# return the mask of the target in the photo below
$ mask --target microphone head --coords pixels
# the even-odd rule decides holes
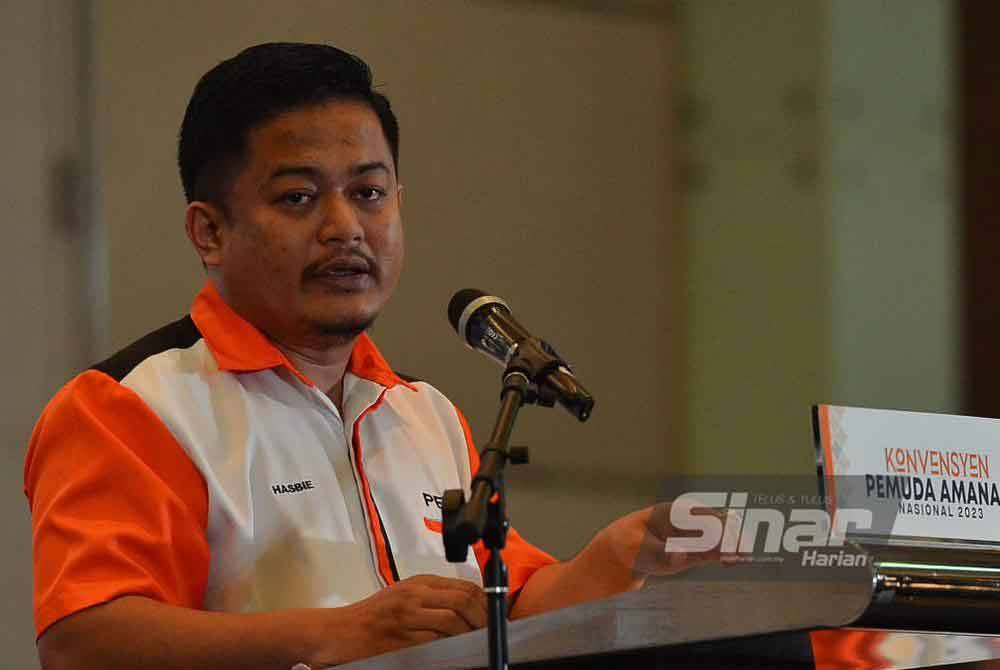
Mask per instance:
[[[451,299],[448,305],[448,318],[451,325],[457,333],[464,338],[464,334],[460,332],[459,327],[462,314],[466,307],[475,300],[488,294],[480,290],[471,288],[465,288],[456,292]]]
[[[455,293],[449,303],[448,308],[448,317],[452,326],[460,337],[471,346],[468,324],[471,316],[480,309],[488,305],[499,305],[509,313],[509,308],[506,302],[498,297],[490,295],[478,289],[466,288]]]

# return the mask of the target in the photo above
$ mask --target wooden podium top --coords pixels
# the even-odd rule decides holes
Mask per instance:
[[[674,669],[718,667],[818,668],[828,670],[934,667],[957,663],[989,663],[966,667],[1000,669],[1000,579],[1000,552],[878,547],[872,563],[860,569],[826,572],[826,579],[787,569],[784,565],[707,566],[674,577],[651,580],[643,590],[511,622],[508,630],[511,663],[545,668],[666,667]],[[463,670],[488,666],[486,631],[478,631],[338,667],[352,670]]]
[[[717,641],[794,631],[845,626],[857,620],[869,605],[872,591],[871,582],[838,582],[694,581],[679,579],[661,579],[640,591],[511,622],[508,630],[511,663],[563,659],[655,647]],[[487,667],[485,631],[478,631],[337,667],[350,670],[459,669]]]

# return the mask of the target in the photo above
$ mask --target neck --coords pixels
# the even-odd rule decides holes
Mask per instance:
[[[281,350],[297,369],[307,377],[334,402],[338,409],[342,409],[343,393],[343,380],[353,347],[353,342],[322,349],[315,349],[299,346],[292,346],[276,341],[273,343]]]

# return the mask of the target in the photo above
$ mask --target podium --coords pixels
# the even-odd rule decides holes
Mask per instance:
[[[741,564],[702,566],[672,577],[649,581],[643,590],[512,622],[508,631],[512,666],[532,670],[640,668],[818,668],[822,670],[887,670],[922,667],[949,667],[955,670],[1000,668],[1000,479],[991,468],[1000,458],[1000,420],[824,405],[813,407],[813,431],[817,454],[818,478],[679,479],[663,499],[675,501],[669,514],[686,494],[714,499],[708,506],[726,510],[726,525],[718,524],[720,547],[725,545],[730,519],[735,519]],[[484,630],[338,667],[354,670],[463,670],[488,666]],[[775,538],[769,521],[762,549],[757,551],[758,521],[774,520]],[[805,528],[809,543],[797,541]],[[820,518],[825,522],[788,526]],[[678,528],[711,527],[675,524]]]
[[[645,589],[512,622],[509,629],[512,667],[533,670],[611,668],[819,668],[826,670],[912,668],[995,661],[997,666],[978,664],[956,668],[1000,667],[1000,636],[989,633],[1000,632],[1000,552],[880,547],[872,550],[870,567],[849,580],[804,581],[775,579],[773,569],[766,579],[754,579],[754,566],[746,566],[733,575],[730,568],[714,567],[648,582]],[[485,631],[478,631],[341,666],[348,670],[470,669],[487,667]],[[813,639],[824,649],[813,657]]]

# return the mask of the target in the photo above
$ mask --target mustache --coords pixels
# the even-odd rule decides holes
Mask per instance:
[[[377,267],[374,258],[360,250],[355,249],[348,252],[322,258],[308,264],[303,272],[303,278],[313,277],[336,271],[352,271],[373,274]]]

